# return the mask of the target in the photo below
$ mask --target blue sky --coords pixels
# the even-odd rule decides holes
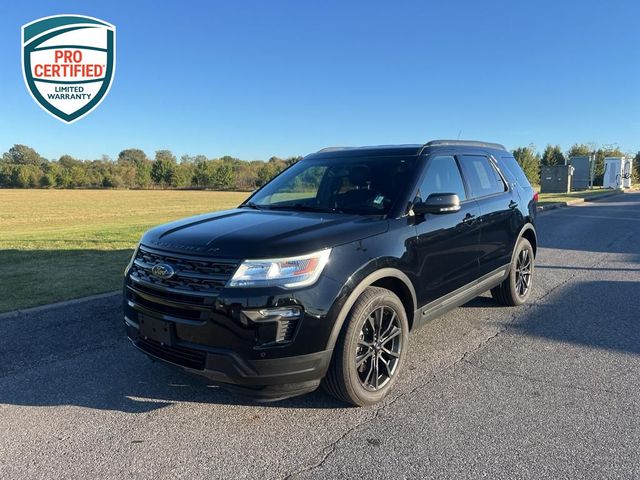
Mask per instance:
[[[540,151],[546,143],[559,143],[565,149],[575,142],[615,143],[628,151],[640,150],[640,2],[575,0],[522,2],[514,1],[250,1],[182,2],[136,1],[48,1],[0,3],[0,153],[15,143],[28,144],[50,159],[68,153],[79,158],[115,157],[122,148],[141,147],[151,156],[156,149],[171,149],[177,154],[231,155],[246,159],[303,155],[329,145],[356,145],[423,142],[435,138],[483,139],[503,143],[509,148],[534,142]],[[39,17],[64,13],[85,14],[103,19],[117,26],[117,70],[109,95],[93,113],[69,126],[52,118],[36,105],[23,84],[20,57],[20,26]]]

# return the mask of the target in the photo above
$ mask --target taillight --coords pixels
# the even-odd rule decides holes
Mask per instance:
[[[535,192],[533,197],[533,201],[536,202],[538,202],[539,198],[539,193],[537,192]]]

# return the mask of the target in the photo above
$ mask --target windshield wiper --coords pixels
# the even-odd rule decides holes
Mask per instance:
[[[265,209],[269,209],[269,207],[262,205],[257,204],[251,201],[240,204],[238,208],[241,208],[246,207],[258,210]]]
[[[325,207],[317,206],[299,203],[294,204],[280,205],[271,205],[269,209],[277,210],[289,210],[306,211],[327,213],[331,213],[338,212],[337,208]]]

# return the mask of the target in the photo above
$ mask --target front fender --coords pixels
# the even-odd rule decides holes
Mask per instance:
[[[332,308],[331,316],[336,319],[333,326],[327,345],[327,349],[333,350],[348,315],[356,301],[365,289],[381,279],[392,278],[403,283],[409,293],[411,298],[411,311],[407,313],[414,316],[417,309],[417,299],[414,286],[408,276],[397,268],[389,267],[379,268],[381,262],[388,263],[382,260],[374,260],[357,272],[347,285],[342,290],[339,301],[335,302]]]

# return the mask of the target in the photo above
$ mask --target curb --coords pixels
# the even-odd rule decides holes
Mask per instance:
[[[14,318],[23,315],[36,314],[46,310],[75,305],[96,300],[114,297],[122,294],[121,290],[117,290],[115,291],[93,295],[69,300],[22,309],[1,313],[0,314],[0,321],[5,319]]]
[[[581,198],[565,201],[567,202],[559,202],[537,207],[537,212],[539,213],[547,211],[574,205],[583,203],[588,202],[594,202],[598,200],[615,196],[625,194],[625,191],[618,191],[614,192],[608,193],[592,196],[594,197]]]

